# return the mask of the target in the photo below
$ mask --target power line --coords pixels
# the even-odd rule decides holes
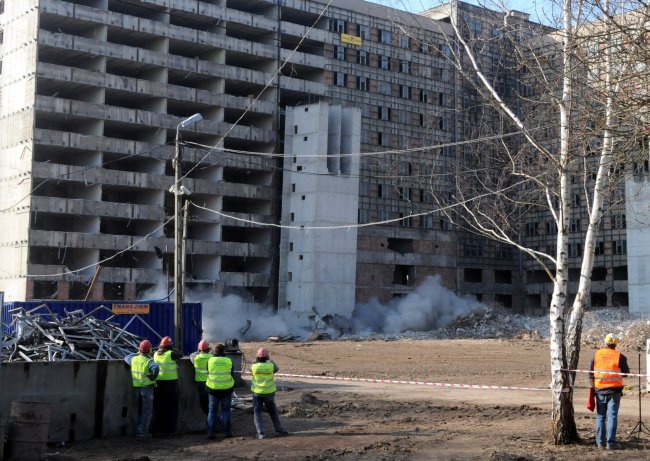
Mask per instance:
[[[7,208],[0,210],[0,214],[7,213],[17,206],[22,202],[33,195],[35,191],[49,182],[58,180],[75,174],[82,173],[114,163],[129,159],[134,157],[143,155],[152,152],[165,146],[166,145],[158,145],[148,150],[127,155],[127,156],[101,163],[101,164],[85,167],[81,169],[70,172],[60,174],[60,175],[47,178],[43,181],[31,189],[30,192],[11,205]],[[30,171],[29,175],[33,175]]]
[[[85,270],[95,267],[113,259],[120,255],[125,253],[150,237],[172,221],[174,218],[170,218],[161,225],[136,241],[124,249],[117,252],[111,256],[97,262],[78,269],[65,271],[57,274],[44,274],[34,275],[30,274],[22,275],[10,275],[4,278],[36,278],[59,277],[78,273]],[[5,271],[1,271],[6,273]]]
[[[501,139],[518,135],[523,133],[522,129],[517,131],[467,140],[445,143],[405,149],[360,152],[347,154],[300,154],[299,158],[359,157],[370,156],[395,155],[421,152],[448,147],[453,147],[470,144]],[[218,146],[223,140],[214,145],[209,145],[187,141],[186,144],[191,145],[195,145],[207,149],[233,153],[254,155],[263,157],[280,158],[293,158],[295,155],[288,155],[280,153],[273,153],[253,151],[238,150],[219,147]],[[545,129],[545,127],[540,127],[527,130],[530,132]]]
[[[296,46],[274,73],[270,80],[268,81],[264,87],[251,102],[237,120],[232,125],[215,145],[209,148],[210,149],[201,160],[179,179],[183,180],[192,172],[210,155],[211,151],[217,148],[241,121],[263,94],[271,85],[286,65],[296,52],[297,50],[325,13],[333,1],[334,0],[329,0],[314,22],[305,33]]]
[[[504,193],[511,189],[516,188],[530,181],[529,179],[523,179],[498,191],[486,193],[432,210],[417,213],[413,213],[402,217],[386,220],[368,223],[361,223],[326,226],[286,225],[274,223],[267,223],[241,218],[199,205],[198,205],[189,200],[189,204],[198,209],[206,211],[217,215],[221,217],[231,219],[235,221],[251,224],[263,227],[270,227],[282,229],[287,229],[307,231],[314,230],[347,230],[395,223],[415,217],[424,216],[447,211],[460,206],[495,195]]]

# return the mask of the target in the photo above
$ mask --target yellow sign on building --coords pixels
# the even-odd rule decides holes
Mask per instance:
[[[150,304],[112,304],[112,311],[116,314],[150,314]]]
[[[360,37],[343,33],[340,35],[340,39],[342,43],[345,43],[359,46],[362,45],[362,38]]]

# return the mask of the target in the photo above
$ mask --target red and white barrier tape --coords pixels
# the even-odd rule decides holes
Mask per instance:
[[[647,373],[645,374],[630,373],[614,372],[609,372],[608,370],[607,374],[614,375],[620,375],[624,377],[647,377],[648,375]],[[597,372],[590,370],[583,370],[577,369],[571,370],[567,369],[563,369],[560,371],[565,371],[592,374]]]
[[[363,382],[387,384],[414,385],[420,385],[438,387],[468,389],[495,390],[517,390],[540,391],[550,391],[550,388],[517,387],[513,386],[480,385],[476,384],[464,384],[444,383],[406,380],[395,380],[381,379],[363,378],[341,377],[325,376],[281,373],[274,374],[278,377],[299,378],[351,382]]]

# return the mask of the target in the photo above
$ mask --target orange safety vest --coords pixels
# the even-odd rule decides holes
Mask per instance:
[[[596,351],[594,359],[594,383],[596,388],[600,389],[624,387],[623,379],[622,375],[612,374],[612,372],[620,373],[621,371],[619,364],[620,356],[621,354],[617,350],[609,348],[603,348]]]

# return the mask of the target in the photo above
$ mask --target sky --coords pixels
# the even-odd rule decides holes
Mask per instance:
[[[494,6],[503,3],[510,9],[525,12],[531,14],[531,19],[536,20],[541,17],[546,17],[544,11],[550,1],[546,0],[462,0],[468,3],[479,5],[483,5],[497,9],[499,9]],[[414,12],[422,11],[446,2],[442,0],[369,0],[369,1],[391,7]]]

